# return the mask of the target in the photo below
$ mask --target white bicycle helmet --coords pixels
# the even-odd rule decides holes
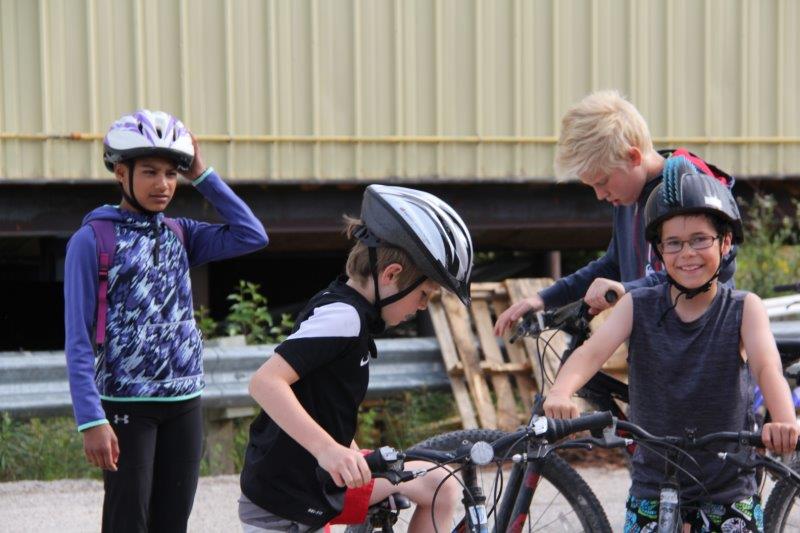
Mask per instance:
[[[179,171],[188,171],[194,158],[194,149],[191,137],[187,129],[180,120],[165,112],[141,109],[130,115],[125,115],[112,124],[104,139],[104,162],[109,171],[113,171],[114,164],[141,157],[155,156],[164,157],[174,161]]]
[[[380,185],[369,185],[365,191],[362,204],[361,218],[367,230],[356,236],[372,248],[383,242],[405,250],[425,276],[457,295],[465,305],[470,305],[470,281],[473,264],[473,247],[469,231],[460,216],[445,202],[430,193],[403,187]],[[397,299],[393,297],[380,302],[384,305]],[[407,289],[400,294],[404,295],[411,291]],[[424,278],[410,288],[419,284]]]

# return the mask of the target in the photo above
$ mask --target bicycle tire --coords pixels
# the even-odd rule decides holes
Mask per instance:
[[[771,532],[796,531],[800,530],[800,488],[795,483],[788,479],[782,479],[774,485],[764,509],[764,530]],[[800,468],[800,462],[794,462],[790,467],[796,471]]]
[[[553,502],[560,496],[565,500],[576,520],[571,524],[566,524],[567,515],[563,514],[564,504],[560,502],[552,508],[556,520],[561,522],[560,526],[570,525],[573,529],[559,527],[559,531],[573,531],[611,532],[611,527],[607,517],[599,501],[583,478],[565,461],[555,453],[551,453],[542,464],[541,478],[546,482],[544,486],[540,483],[534,496],[533,508],[538,511],[529,513],[529,517],[537,517],[537,522],[527,524],[525,531],[545,531],[552,530],[552,521],[539,522],[544,516],[544,512],[550,512]],[[474,442],[481,441],[492,442],[505,435],[505,432],[497,430],[474,429],[450,432],[429,438],[411,447],[410,450],[417,447],[439,450],[455,450],[465,441]],[[485,491],[487,498],[487,510],[492,510],[494,500],[490,485]],[[553,488],[555,491],[548,507],[543,510],[536,507],[542,505],[546,500]],[[486,467],[494,478],[496,471],[496,466],[492,464]],[[524,445],[520,444],[513,452],[524,452]],[[503,497],[499,494],[497,502]]]

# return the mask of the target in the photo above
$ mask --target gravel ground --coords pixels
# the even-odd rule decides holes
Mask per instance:
[[[0,483],[0,516],[2,520],[1,530],[8,533],[24,532],[29,533],[39,532],[80,533],[99,531],[100,515],[103,495],[101,482],[88,480],[62,480],[53,482],[28,481],[9,483]],[[190,532],[240,532],[236,510],[236,502],[239,492],[237,476],[217,476],[201,478],[189,526]],[[629,482],[627,471],[623,469],[579,468],[580,472],[600,499],[616,531],[621,531],[624,517],[624,502]]]

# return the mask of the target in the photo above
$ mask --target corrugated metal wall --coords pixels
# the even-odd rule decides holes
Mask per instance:
[[[595,88],[619,88],[641,109],[660,145],[687,145],[739,176],[800,176],[800,2],[792,0],[241,0],[0,0],[0,178],[61,179],[109,177],[101,165],[101,138],[111,120],[140,106],[166,109],[178,115],[202,138],[206,159],[230,178],[268,181],[422,179],[514,180],[551,179],[553,147],[565,107]]]

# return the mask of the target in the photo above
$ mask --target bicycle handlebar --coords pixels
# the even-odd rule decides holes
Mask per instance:
[[[792,284],[778,285],[774,286],[773,289],[776,292],[795,292],[800,293],[800,281]]]
[[[530,311],[523,315],[522,320],[514,334],[509,338],[509,342],[513,343],[521,337],[528,336],[536,336],[542,332],[543,328],[550,327],[560,327],[571,322],[584,320],[588,322],[592,318],[589,314],[589,305],[582,299],[580,299],[553,310],[542,313],[537,313]],[[604,296],[605,300],[612,305],[616,303],[619,297],[615,291],[609,289]],[[541,323],[537,318],[537,315],[542,317]]]
[[[656,436],[651,434],[640,426],[629,421],[617,420],[617,428],[630,433],[633,437],[653,443],[660,443],[687,449],[701,449],[715,443],[736,443],[761,448],[765,448],[761,432],[740,431],[736,432],[719,432],[711,433],[698,437]],[[795,449],[800,451],[800,440]]]

